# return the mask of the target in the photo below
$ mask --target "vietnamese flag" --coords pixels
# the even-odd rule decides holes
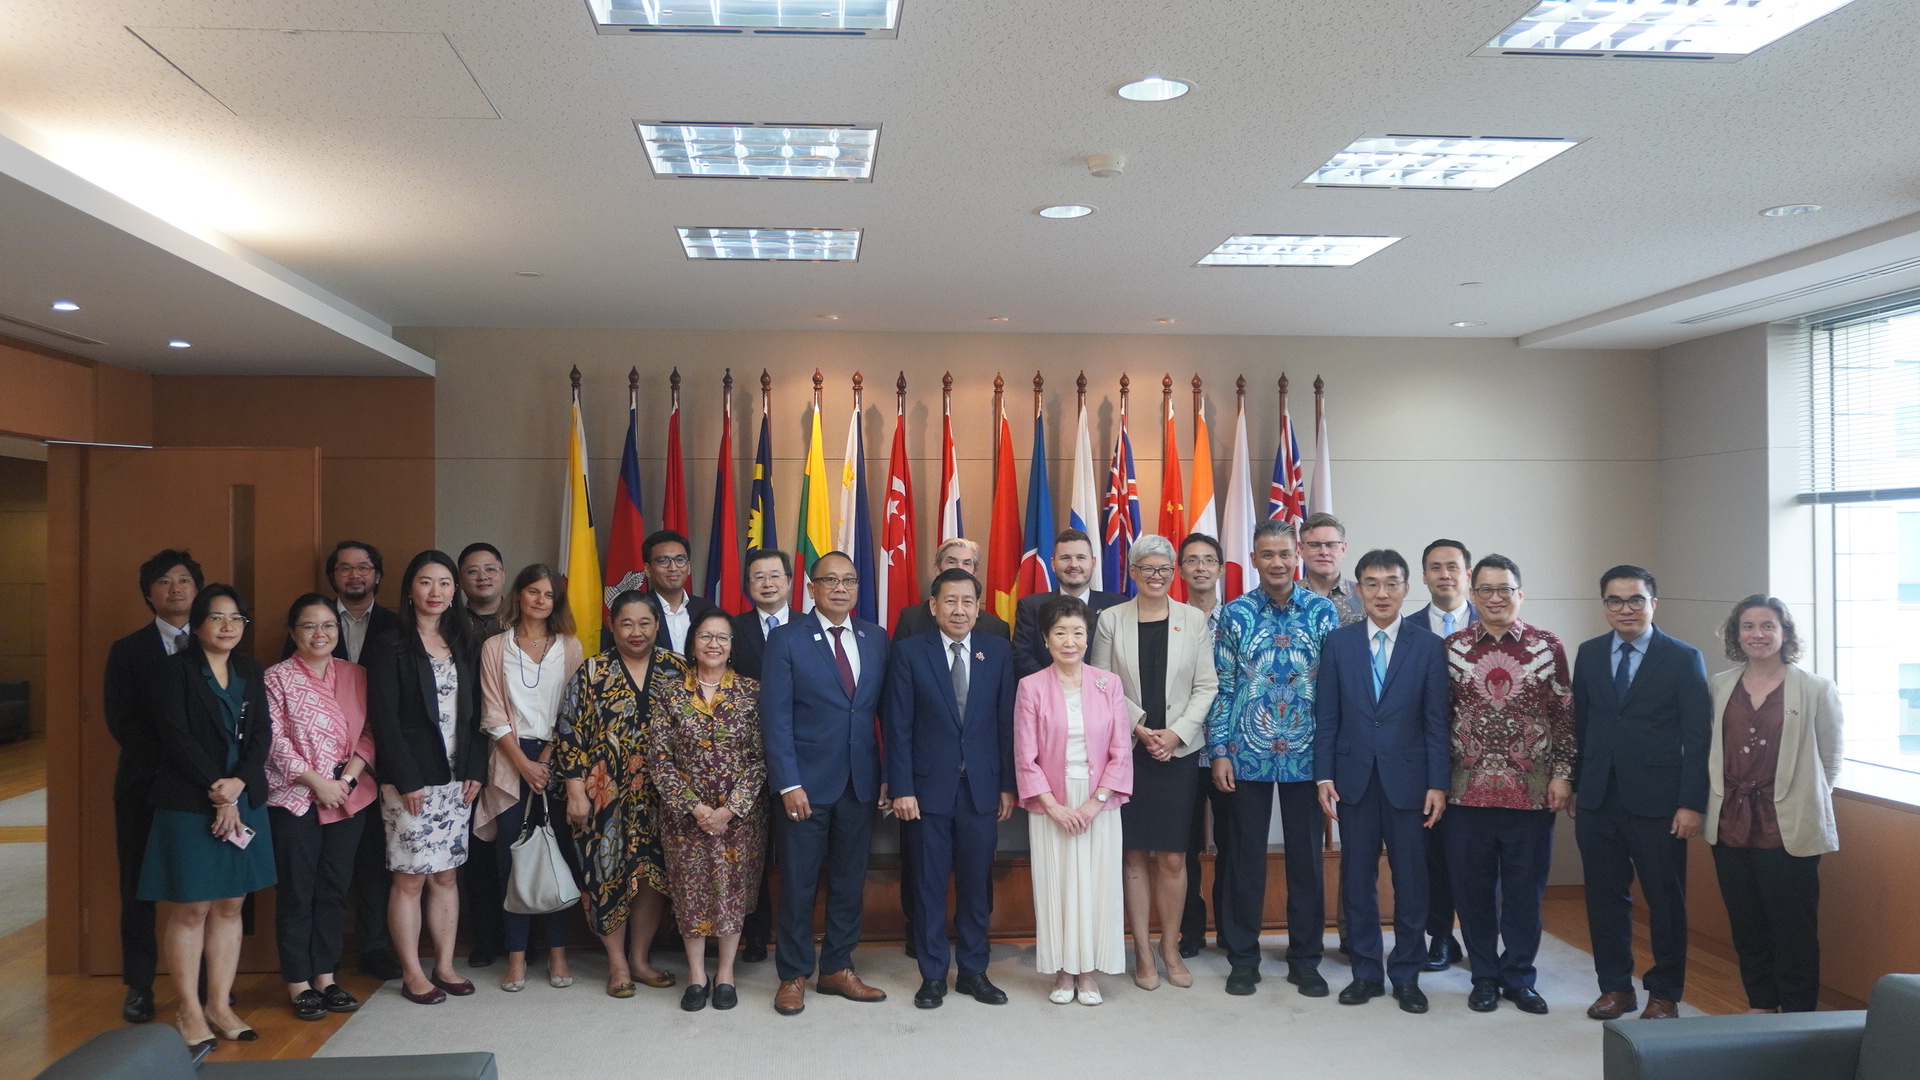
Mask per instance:
[[[1187,515],[1182,488],[1181,465],[1177,442],[1177,433],[1171,387],[1172,381],[1170,375],[1163,380],[1163,472],[1160,511],[1156,530],[1175,547],[1175,563],[1177,568],[1179,546],[1183,538]],[[1176,573],[1171,582],[1169,594],[1173,600],[1184,602],[1187,598],[1185,582]]]
[[[1014,448],[1009,421],[1002,406],[998,411],[998,452],[996,456],[994,494],[992,503],[987,564],[986,585],[990,609],[1010,625],[1014,622],[1018,597],[1018,570],[1022,554],[1022,532],[1015,469]]]

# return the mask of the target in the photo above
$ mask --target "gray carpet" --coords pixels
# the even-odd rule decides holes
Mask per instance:
[[[5,936],[45,918],[46,888],[46,844],[42,842],[0,843],[0,936]],[[46,824],[45,789],[0,802],[0,826],[29,826]]]
[[[1194,988],[1141,991],[1126,976],[1103,976],[1106,1004],[1054,1006],[1045,999],[1052,982],[1034,973],[1032,946],[995,946],[990,976],[1013,1000],[995,1008],[950,995],[941,1009],[922,1011],[910,1002],[919,977],[898,946],[863,948],[855,957],[863,977],[891,994],[887,1003],[865,1005],[809,994],[805,1014],[787,1019],[772,1012],[773,964],[741,965],[739,1009],[686,1014],[676,1008],[682,988],[648,990],[624,1002],[603,995],[604,958],[575,950],[572,967],[580,981],[566,990],[550,989],[537,961],[526,991],[512,996],[497,989],[502,964],[472,973],[478,994],[428,1007],[411,1004],[389,982],[324,1046],[319,1056],[490,1050],[497,1055],[503,1080],[555,1075],[580,1080],[651,1075],[719,1080],[806,1075],[909,1075],[918,1080],[954,1077],[1272,1075],[1296,1066],[1351,1078],[1418,1076],[1422,1080],[1510,1075],[1537,1080],[1588,1080],[1601,1076],[1601,1026],[1583,1015],[1596,992],[1589,955],[1550,937],[1542,945],[1539,988],[1554,1010],[1545,1017],[1525,1016],[1506,1003],[1494,1014],[1474,1014],[1464,1007],[1471,980],[1463,967],[1422,977],[1433,1011],[1423,1016],[1404,1014],[1386,997],[1359,1007],[1300,997],[1284,980],[1283,939],[1268,939],[1264,981],[1255,997],[1225,996],[1226,958],[1211,948],[1189,963],[1197,978]],[[1336,994],[1351,976],[1329,939],[1323,972]],[[684,959],[658,952],[655,962],[684,975]]]
[[[46,789],[42,788],[35,791],[0,802],[0,827],[47,825]]]

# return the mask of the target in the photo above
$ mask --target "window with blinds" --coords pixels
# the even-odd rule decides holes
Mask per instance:
[[[1809,321],[1807,342],[1808,436],[1802,501],[1826,503],[1866,502],[1920,498],[1920,295],[1864,311]]]

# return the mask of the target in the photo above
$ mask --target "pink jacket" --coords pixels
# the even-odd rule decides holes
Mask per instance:
[[[1014,712],[1014,767],[1021,805],[1030,812],[1043,813],[1038,797],[1043,792],[1051,792],[1057,801],[1066,802],[1065,778],[1067,717],[1065,697],[1055,670],[1051,666],[1020,681],[1017,691]],[[1087,665],[1082,668],[1081,699],[1090,774],[1090,791],[1104,786],[1113,793],[1104,810],[1114,810],[1127,801],[1132,785],[1133,773],[1131,729],[1138,709],[1125,698],[1118,675]]]

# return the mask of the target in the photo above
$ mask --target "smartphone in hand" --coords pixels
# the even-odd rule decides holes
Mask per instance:
[[[235,845],[238,849],[245,850],[255,837],[257,832],[242,822],[234,831],[229,833],[224,839]]]

